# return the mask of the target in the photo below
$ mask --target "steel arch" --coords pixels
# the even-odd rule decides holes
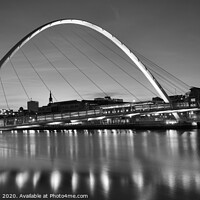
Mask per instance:
[[[156,90],[160,96],[166,103],[170,102],[169,98],[167,94],[159,83],[155,78],[150,72],[137,57],[135,54],[134,54],[123,44],[115,37],[105,30],[98,26],[88,22],[80,20],[74,19],[63,19],[59,20],[53,21],[39,27],[28,34],[23,38],[14,46],[10,49],[10,50],[0,61],[0,68],[26,43],[35,36],[46,29],[47,29],[53,26],[64,24],[75,24],[84,26],[92,29],[100,33],[109,39],[123,51],[136,65],[146,77],[150,82]]]

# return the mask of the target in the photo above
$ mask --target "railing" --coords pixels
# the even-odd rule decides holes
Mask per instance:
[[[0,119],[0,126],[13,126],[30,124],[34,124],[51,122],[58,121],[66,121],[70,122],[70,120],[80,119],[92,117],[96,117],[101,116],[101,110],[99,109],[97,110],[88,110],[75,112],[61,113],[46,114],[40,115],[35,115],[17,116],[10,116],[6,118],[2,119]]]
[[[10,116],[3,119],[0,119],[0,127],[5,126],[12,126],[36,124],[43,124],[53,122],[59,122],[70,123],[72,119],[73,120],[81,120],[79,121],[86,119],[86,120],[93,119],[100,117],[105,117],[124,116],[128,114],[132,114],[137,113],[142,114],[148,112],[161,111],[170,110],[172,105],[164,103],[156,104],[151,103],[147,104],[133,104],[129,103],[131,104],[126,104],[129,106],[119,106],[117,105],[103,106],[97,109],[90,110],[86,110],[74,112],[58,113],[46,114],[38,115],[16,116]],[[174,106],[173,105],[174,109],[185,109],[189,108],[190,109],[195,107],[191,107],[187,104],[182,104],[178,105],[178,104]]]

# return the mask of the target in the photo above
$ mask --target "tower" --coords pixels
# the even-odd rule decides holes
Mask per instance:
[[[53,103],[53,100],[51,91],[50,90],[49,102],[49,103]]]

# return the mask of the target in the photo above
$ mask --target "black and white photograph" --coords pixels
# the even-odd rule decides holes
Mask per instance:
[[[200,200],[200,11],[200,0],[0,0],[0,199],[56,199],[127,200]]]

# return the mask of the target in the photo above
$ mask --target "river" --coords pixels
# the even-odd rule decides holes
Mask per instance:
[[[0,133],[0,198],[22,198],[31,199],[35,198],[40,199],[97,199],[101,200],[105,199],[112,200],[130,199],[143,200],[183,200],[200,199],[200,130],[181,131],[173,130],[147,130],[143,131],[127,130],[114,130],[68,130],[60,132],[56,131],[51,132],[47,131],[17,131]]]

